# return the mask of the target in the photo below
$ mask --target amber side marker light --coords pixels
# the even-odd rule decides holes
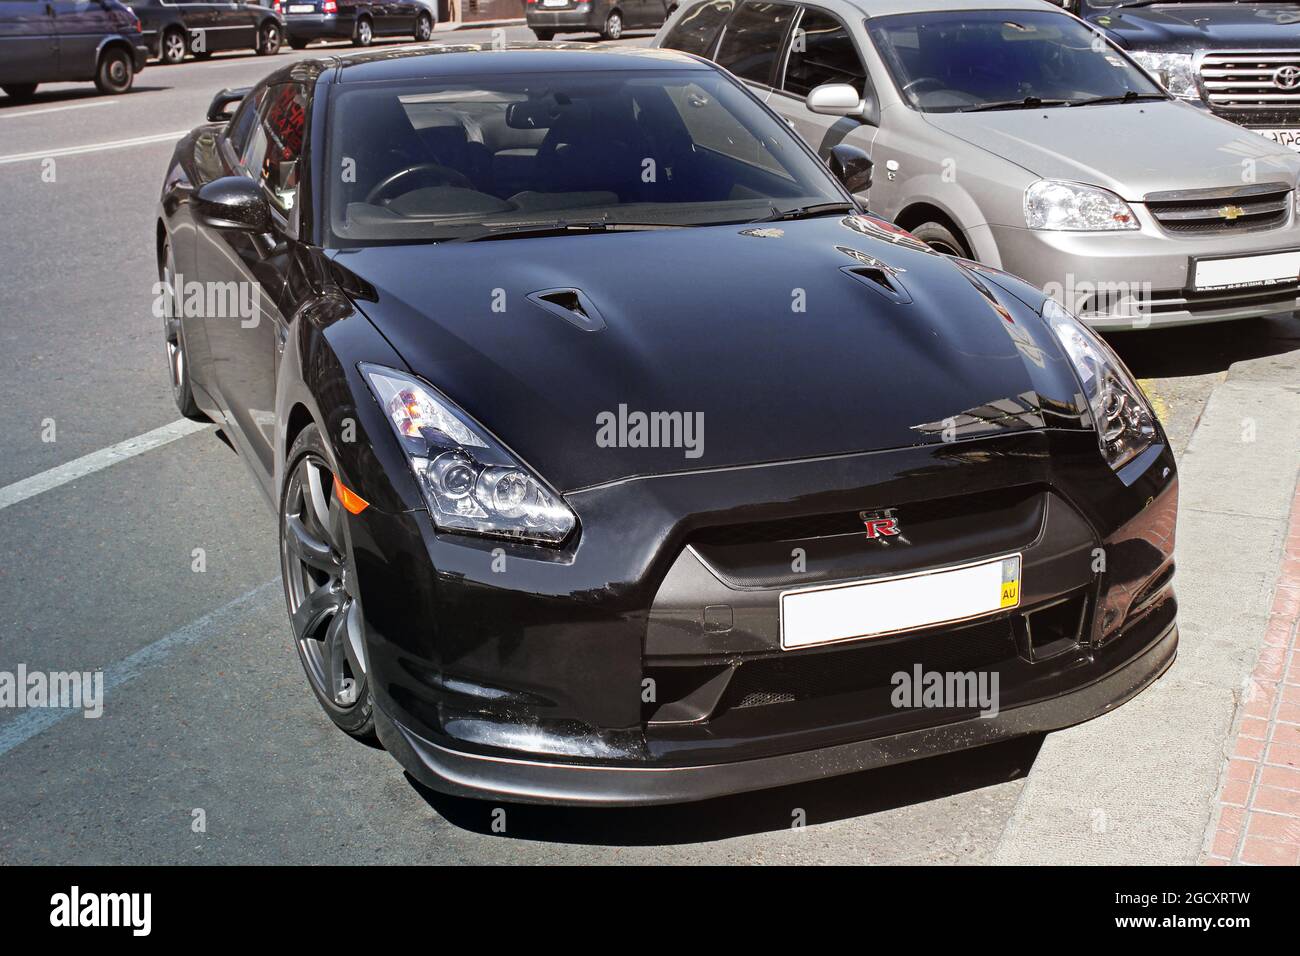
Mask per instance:
[[[369,506],[368,502],[342,484],[336,475],[334,481],[334,491],[346,510],[351,514],[356,515],[360,513]]]

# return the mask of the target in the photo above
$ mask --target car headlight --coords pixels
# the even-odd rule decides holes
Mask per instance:
[[[1041,180],[1027,188],[1024,199],[1024,207],[1027,226],[1031,229],[1063,231],[1100,231],[1131,230],[1139,228],[1137,217],[1126,202],[1110,191],[1089,185],[1052,180]]]
[[[360,364],[360,370],[384,410],[406,453],[436,525],[443,530],[504,537],[553,545],[562,542],[576,525],[576,517],[564,502],[478,424],[430,386],[406,374],[376,365]]]
[[[1109,346],[1053,299],[1048,298],[1041,313],[1069,358],[1081,383],[1092,414],[1103,456],[1111,467],[1117,470],[1152,444],[1156,438],[1155,416],[1145,397],[1131,375]]]
[[[1196,100],[1201,98],[1197,85],[1192,55],[1143,51],[1128,51],[1130,56],[1149,73],[1172,95],[1183,99]]]

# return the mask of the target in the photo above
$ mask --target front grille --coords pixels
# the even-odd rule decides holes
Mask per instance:
[[[820,649],[743,662],[738,666],[723,698],[721,710],[757,707],[808,700],[890,686],[894,674],[911,671],[919,663],[925,671],[960,672],[980,670],[1015,656],[1016,648],[1009,619],[1003,618],[957,629],[893,639],[883,639],[849,650]]]
[[[1290,187],[1284,183],[1268,183],[1231,188],[1172,191],[1147,194],[1145,201],[1148,210],[1164,231],[1182,235],[1211,235],[1252,232],[1282,226],[1288,221],[1292,195]]]
[[[1300,72],[1300,51],[1269,50],[1207,53],[1200,62],[1199,71],[1206,98],[1213,108],[1221,110],[1300,110]]]

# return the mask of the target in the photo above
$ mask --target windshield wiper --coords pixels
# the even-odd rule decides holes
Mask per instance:
[[[1115,103],[1125,103],[1149,100],[1163,100],[1168,98],[1163,94],[1157,93],[1140,93],[1130,90],[1121,95],[1104,96],[1069,102],[1070,107]]]
[[[1062,99],[1043,99],[1036,96],[1027,96],[1019,100],[1010,100],[993,102],[965,108],[956,111],[961,113],[1011,109],[1019,109],[1070,105],[1070,101]]]
[[[521,223],[512,225],[488,226],[465,235],[449,237],[443,241],[454,243],[580,233],[596,233],[686,228],[680,224],[623,222],[609,222],[607,214],[595,220],[557,220]]]
[[[825,202],[793,208],[788,210],[780,210],[773,206],[771,214],[751,221],[753,223],[784,221],[813,217],[835,213],[856,212],[857,208],[856,204],[845,202]]]

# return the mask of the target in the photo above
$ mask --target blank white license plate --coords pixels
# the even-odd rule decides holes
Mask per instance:
[[[1279,144],[1300,151],[1300,129],[1256,129],[1258,134]]]
[[[315,5],[309,4],[292,4],[288,6],[288,12],[293,13],[312,13],[316,11]]]
[[[570,0],[543,0],[543,6],[550,7],[558,7],[567,6]]]
[[[863,582],[805,588],[783,592],[780,599],[782,649],[786,650],[883,636],[973,618],[1020,605],[1021,556],[1017,554],[960,567],[917,572]]]
[[[1300,277],[1300,250],[1250,257],[1202,260],[1197,261],[1195,271],[1195,287],[1197,291],[1212,291],[1257,286],[1266,286],[1295,281]]]

